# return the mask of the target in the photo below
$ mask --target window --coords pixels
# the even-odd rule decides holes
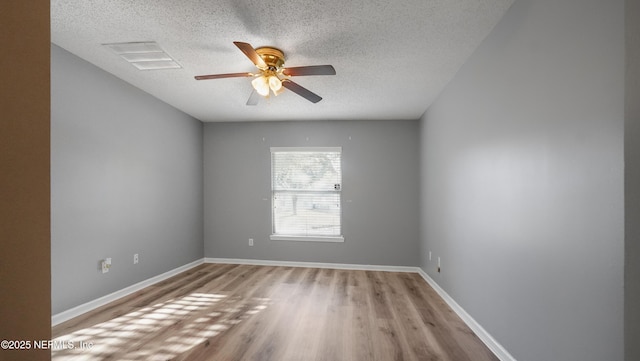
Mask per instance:
[[[341,232],[341,147],[321,148],[306,147],[300,148],[271,148],[272,184],[272,240],[326,241],[331,242],[344,242]]]

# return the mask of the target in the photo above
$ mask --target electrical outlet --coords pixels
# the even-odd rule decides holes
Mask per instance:
[[[250,238],[249,241],[249,246],[254,246],[254,242],[253,238]]]
[[[429,251],[429,261],[433,260],[432,259],[432,253],[433,252]]]
[[[111,267],[111,258],[105,258],[101,263],[101,269],[102,273],[107,273]]]
[[[134,264],[138,264],[139,262],[139,256],[137,253],[133,255],[133,262]]]
[[[437,272],[440,273],[441,271],[441,264],[440,257],[438,257],[437,260]]]

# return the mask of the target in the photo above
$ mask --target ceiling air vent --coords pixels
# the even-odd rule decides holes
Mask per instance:
[[[123,43],[118,43],[102,44],[109,48],[117,54],[140,70],[149,70],[172,69],[182,68],[180,64],[179,64],[170,56],[155,42],[127,42]]]

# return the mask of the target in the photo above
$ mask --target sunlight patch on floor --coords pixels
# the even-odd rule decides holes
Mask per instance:
[[[247,302],[239,298],[229,299],[225,294],[193,293],[183,297],[170,300],[136,310],[108,321],[55,338],[53,342],[64,342],[75,345],[91,344],[91,348],[79,347],[52,350],[52,360],[73,360],[94,361],[106,359],[117,355],[119,360],[164,360],[173,358],[212,338],[245,319],[267,308],[270,302],[269,298],[253,298]]]

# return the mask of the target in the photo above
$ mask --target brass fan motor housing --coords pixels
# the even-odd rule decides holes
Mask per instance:
[[[284,52],[279,49],[272,47],[261,47],[255,49],[256,53],[262,58],[269,68],[269,69],[274,71],[281,68],[284,64],[285,60]]]

